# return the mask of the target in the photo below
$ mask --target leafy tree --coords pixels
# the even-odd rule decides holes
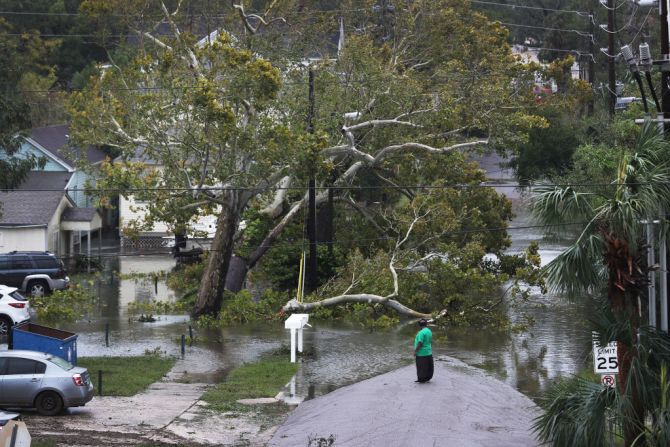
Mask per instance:
[[[30,107],[21,89],[21,84],[31,77],[48,72],[48,67],[43,64],[42,59],[46,50],[36,34],[28,34],[18,37],[14,35],[12,26],[0,17],[0,58],[4,61],[0,68],[0,82],[3,86],[0,96],[0,173],[0,189],[11,189],[20,183],[31,169],[39,164],[40,160],[33,158],[22,158],[15,155],[20,143],[17,137],[19,133],[31,127],[31,118]]]
[[[580,136],[576,129],[579,125],[577,120],[557,110],[551,110],[542,114],[549,123],[547,127],[534,129],[530,132],[528,142],[520,146],[518,155],[511,163],[521,184],[527,184],[535,180],[545,178],[552,178],[557,175],[564,174],[571,166],[572,155],[581,142]]]
[[[85,16],[77,15],[81,0],[32,0],[28,2],[19,0],[3,0],[3,10],[15,13],[5,16],[7,20],[12,26],[14,34],[35,33],[45,37],[40,37],[46,49],[42,62],[54,68],[54,75],[61,88],[67,87],[74,74],[82,69],[91,62],[104,60],[106,55],[104,48],[92,36],[99,24]]]
[[[127,8],[138,15],[124,25],[140,39],[137,55],[127,63],[112,60],[112,68],[90,81],[87,91],[72,96],[73,135],[82,143],[102,143],[120,150],[122,162],[104,164],[99,189],[120,190],[150,203],[147,223],[158,220],[169,221],[175,230],[186,227],[193,215],[220,212],[217,228],[194,314],[215,313],[221,308],[226,277],[234,270],[238,273],[227,285],[238,291],[247,271],[255,267],[289,225],[302,214],[307,202],[304,185],[312,174],[318,183],[317,205],[325,204],[330,186],[336,201],[361,213],[390,243],[392,267],[403,254],[399,249],[414,245],[413,235],[426,234],[432,240],[459,221],[471,218],[478,228],[502,227],[509,215],[504,201],[481,188],[463,196],[456,187],[440,199],[455,201],[453,210],[436,201],[439,193],[422,198],[401,185],[422,184],[442,189],[448,173],[462,174],[465,182],[475,181],[459,152],[485,147],[506,148],[524,140],[525,131],[545,121],[524,111],[532,99],[531,85],[534,68],[517,63],[506,43],[506,29],[471,11],[465,1],[414,1],[394,11],[394,32],[390,39],[380,39],[378,33],[366,31],[365,24],[378,19],[357,8],[347,20],[364,27],[348,37],[336,58],[322,58],[311,66],[316,75],[315,133],[306,132],[308,68],[297,62],[307,55],[293,52],[312,45],[302,39],[327,30],[326,24],[312,18],[307,7],[291,16],[290,2],[270,2],[267,11],[253,15],[245,11],[243,3],[232,4],[239,20],[218,31],[218,36],[199,43],[193,33],[183,32],[186,2],[171,10],[161,2],[134,2]],[[369,213],[354,190],[366,181],[386,186],[383,214]],[[251,207],[272,218],[264,235],[247,234],[239,226],[245,211]],[[148,26],[140,20],[139,12],[162,12],[161,26]],[[81,5],[91,13],[107,14],[110,3],[90,0]],[[494,250],[505,246],[491,238],[480,245]],[[147,169],[146,160],[158,160],[159,169]],[[324,45],[323,55],[334,54],[332,46]],[[441,226],[436,236],[428,234],[428,230]],[[462,236],[463,245],[476,236]]]
[[[646,265],[644,258],[646,248],[643,239],[643,221],[663,215],[670,205],[670,167],[667,162],[670,146],[651,124],[647,124],[643,130],[635,147],[621,154],[616,177],[606,196],[580,187],[565,186],[548,188],[537,195],[533,205],[533,214],[543,224],[573,229],[578,225],[579,235],[572,245],[545,267],[547,282],[557,290],[578,296],[605,286],[608,303],[616,323],[630,330],[607,333],[602,342],[618,341],[619,379],[620,393],[627,396],[632,406],[623,423],[625,443],[631,445],[644,425],[644,408],[639,405],[641,389],[637,381],[631,379],[631,367],[639,357],[637,329],[641,326],[639,300],[646,290],[646,275],[651,267]],[[561,416],[570,417],[566,412]]]

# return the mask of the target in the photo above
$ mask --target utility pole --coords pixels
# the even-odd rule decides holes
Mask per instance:
[[[668,138],[669,124],[664,121],[670,118],[670,33],[668,28],[669,24],[668,15],[670,11],[668,0],[660,0],[661,46],[662,60],[660,65],[662,73],[661,88],[662,92],[661,107],[662,111],[664,135]],[[666,239],[663,237],[660,242],[659,250],[660,266],[661,304],[660,308],[661,324],[661,330],[668,332],[668,313],[667,290],[667,246]],[[661,222],[665,220],[666,216],[661,216]]]
[[[595,20],[594,11],[590,9],[589,13],[590,25],[590,37],[589,50],[590,56],[588,66],[588,78],[591,85],[592,91],[595,84],[595,66],[594,62],[595,54],[594,48],[595,32]],[[594,103],[595,99],[593,96],[587,107],[588,116],[592,116],[594,111]]]
[[[334,192],[332,187],[328,189],[327,215],[325,221],[326,227],[324,232],[326,241],[328,244],[328,253],[331,257],[333,255],[334,227]],[[334,185],[336,178],[335,171],[333,171],[331,182],[331,186]]]
[[[660,0],[661,6],[660,10],[661,36],[661,46],[662,60],[660,65],[662,73],[662,80],[661,84],[662,94],[662,106],[663,118],[666,119],[670,118],[670,45],[669,22],[668,18],[669,10],[668,0]],[[664,130],[667,135],[669,128],[669,123],[664,123]]]
[[[652,61],[649,46],[645,41],[639,46],[639,63],[629,45],[625,45],[620,49],[638,83],[645,111],[645,118],[634,120],[639,124],[646,124],[650,120],[657,124],[658,131],[668,139],[669,123],[665,122],[670,118],[670,46],[668,24],[669,4],[670,0],[659,0],[661,59]],[[646,224],[648,279],[648,310],[649,324],[652,328],[657,326],[657,310],[660,315],[660,330],[668,332],[668,320],[667,243],[664,230],[659,231],[658,258],[656,256],[654,241],[657,233],[654,228],[657,224],[661,226],[667,225],[667,210],[662,210],[657,221],[655,216],[649,216],[641,222]],[[639,72],[641,67],[644,73],[655,104],[656,117],[652,118],[648,108],[642,80]],[[652,80],[651,71],[652,63],[660,67],[661,73],[661,103],[659,103]],[[660,309],[657,309],[657,293],[656,280],[657,273],[659,277]],[[659,263],[657,271],[653,268],[656,264],[657,258]],[[645,2],[645,6],[649,6],[652,2]]]
[[[616,84],[614,39],[615,21],[615,0],[607,0],[608,20],[607,31],[608,29],[608,65],[609,105],[609,113],[610,117],[613,117],[615,112],[616,96]],[[664,2],[667,0],[660,0]]]
[[[318,285],[317,276],[317,253],[316,230],[316,190],[314,173],[312,173],[309,180],[308,193],[308,215],[307,228],[309,243],[309,255],[306,268],[307,290],[309,292],[315,291]],[[314,126],[313,122],[315,105],[314,76],[314,71],[310,67],[309,74],[309,106],[307,127],[308,133],[314,133]]]

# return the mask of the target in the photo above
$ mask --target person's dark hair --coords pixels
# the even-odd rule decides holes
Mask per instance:
[[[427,319],[423,318],[422,318],[418,320],[418,325],[421,327],[426,327],[428,323]]]

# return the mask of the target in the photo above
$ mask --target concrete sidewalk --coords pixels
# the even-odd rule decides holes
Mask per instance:
[[[415,383],[415,369],[413,365],[345,387],[300,405],[277,431],[267,447],[311,447],[315,446],[352,447],[384,447],[493,446],[538,446],[531,431],[532,420],[539,414],[539,410],[532,401],[508,385],[455,359],[441,358],[435,362],[435,375],[431,382],[424,384]]]

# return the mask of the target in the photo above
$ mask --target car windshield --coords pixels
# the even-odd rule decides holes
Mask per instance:
[[[59,357],[51,356],[47,358],[47,360],[65,370],[70,370],[75,367],[70,363]]]
[[[27,299],[17,291],[16,291],[9,293],[9,296],[13,298],[18,301],[26,301]]]

